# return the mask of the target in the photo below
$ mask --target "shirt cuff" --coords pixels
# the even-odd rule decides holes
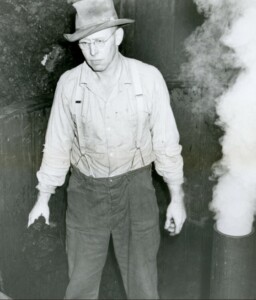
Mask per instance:
[[[56,186],[48,185],[44,184],[39,182],[37,186],[36,187],[40,192],[54,194],[56,189]]]

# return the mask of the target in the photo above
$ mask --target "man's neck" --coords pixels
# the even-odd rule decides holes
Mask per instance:
[[[94,74],[96,75],[96,79],[99,85],[99,89],[101,89],[104,96],[104,98],[108,99],[117,83],[120,77],[122,69],[121,57],[119,53],[118,52],[115,58],[112,62],[110,66],[104,71],[102,72],[95,72]]]
[[[119,79],[122,67],[121,61],[121,57],[120,53],[117,53],[114,59],[107,69],[102,72],[95,72],[95,74],[97,78],[103,85],[107,84],[113,86],[111,85],[115,85],[118,80]]]

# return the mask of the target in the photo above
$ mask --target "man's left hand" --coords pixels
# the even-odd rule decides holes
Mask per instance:
[[[178,199],[180,200],[173,199],[171,203],[169,205],[167,209],[165,227],[165,229],[169,231],[170,235],[173,236],[179,234],[186,219],[186,211],[183,199]]]

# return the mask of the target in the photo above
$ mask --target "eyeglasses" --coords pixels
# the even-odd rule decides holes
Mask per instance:
[[[91,44],[92,45],[93,45],[99,49],[100,49],[104,48],[106,43],[113,35],[116,31],[116,29],[107,39],[103,40],[101,39],[97,39],[89,41],[80,42],[79,44],[80,48],[88,50]]]

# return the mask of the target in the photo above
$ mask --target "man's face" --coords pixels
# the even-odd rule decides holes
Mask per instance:
[[[87,63],[95,72],[102,72],[106,70],[113,61],[118,51],[118,47],[119,43],[116,37],[116,28],[108,28],[101,31],[95,33],[87,37],[80,40],[79,45]]]

